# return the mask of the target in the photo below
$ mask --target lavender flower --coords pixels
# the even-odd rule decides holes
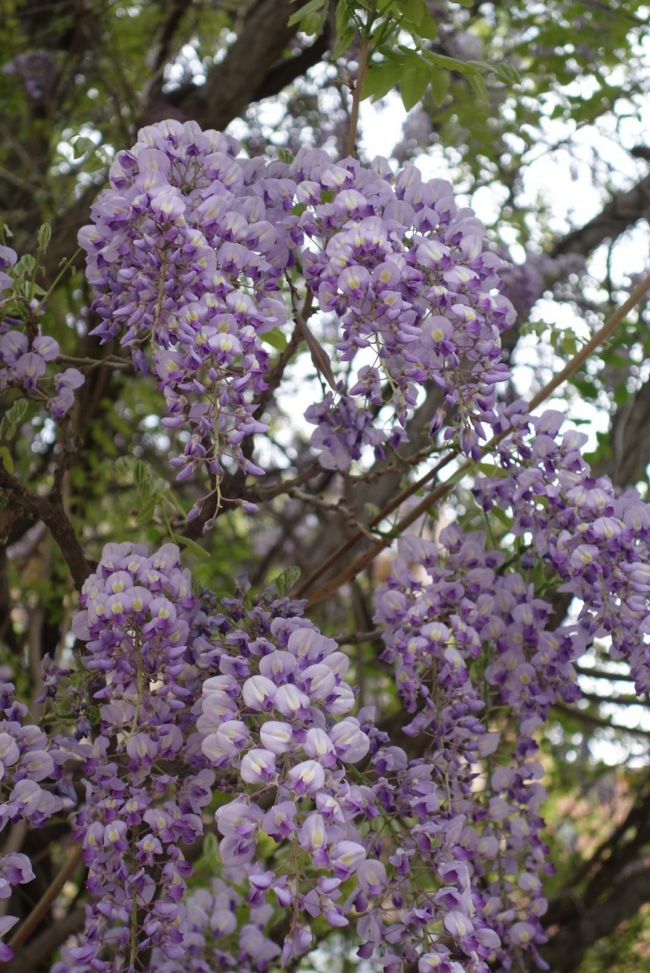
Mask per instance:
[[[67,754],[38,727],[27,721],[27,707],[16,699],[14,685],[3,678],[0,682],[0,832],[10,823],[24,822],[33,828],[42,827],[47,820],[71,804],[64,787],[58,787],[63,775],[63,763]],[[15,885],[31,883],[35,876],[29,859],[25,854],[12,852],[0,855],[0,899],[9,898]],[[4,916],[0,927],[0,935],[7,933],[17,920],[15,916]],[[6,944],[0,942],[0,958],[4,961],[10,960],[14,954]]]
[[[14,292],[15,281],[10,271],[17,261],[15,250],[5,246],[0,246],[0,393],[9,388],[19,388],[34,397],[47,400],[48,408],[54,418],[61,419],[69,412],[74,403],[74,391],[84,383],[84,376],[76,369],[67,369],[62,373],[55,373],[53,378],[55,394],[50,394],[51,385],[46,379],[48,367],[55,362],[60,353],[59,344],[51,337],[43,334],[37,319],[38,307],[28,304],[23,296]],[[29,330],[20,324],[22,315],[18,311],[24,312],[32,320]]]
[[[287,313],[278,283],[290,260],[290,239],[277,215],[285,213],[284,196],[271,167],[237,157],[238,142],[226,135],[170,120],[141,130],[131,151],[119,153],[110,170],[110,188],[99,196],[92,210],[93,224],[80,230],[79,243],[87,251],[87,276],[97,295],[93,306],[103,320],[95,332],[103,341],[120,335],[120,343],[132,349],[135,367],[146,368],[140,348],[151,345],[154,371],[165,396],[167,413],[163,423],[172,428],[184,426],[191,432],[182,454],[174,463],[182,479],[202,467],[218,478],[231,460],[247,472],[261,473],[241,451],[242,438],[267,428],[254,417],[254,394],[263,391],[268,356],[262,345],[263,333],[286,322]]]

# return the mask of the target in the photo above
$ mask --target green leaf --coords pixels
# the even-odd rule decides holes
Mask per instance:
[[[502,525],[508,529],[512,527],[513,522],[512,517],[508,516],[502,509],[495,505],[490,511],[490,512]]]
[[[289,592],[297,583],[301,575],[301,571],[299,567],[295,566],[291,566],[273,579],[273,583],[279,595],[283,595]]]
[[[430,70],[427,64],[418,58],[411,58],[402,75],[400,86],[400,93],[405,110],[408,111],[416,105],[421,99],[429,83]]]
[[[37,240],[38,250],[43,254],[47,249],[51,240],[52,232],[51,224],[47,222],[44,222],[39,229]]]
[[[488,97],[485,83],[481,75],[477,72],[467,72],[466,75],[468,83],[479,104],[484,105],[488,105]]]
[[[422,15],[422,11],[426,9],[424,0],[403,0],[402,11],[404,18],[415,23],[419,23]]]
[[[0,448],[0,461],[5,469],[9,474],[13,473],[14,467],[13,460],[8,448],[5,445]]]
[[[18,425],[26,413],[28,405],[27,401],[22,399],[16,401],[7,411],[0,421],[0,438],[8,440],[11,440],[15,434]]]
[[[220,862],[218,846],[218,840],[216,836],[213,832],[209,832],[204,836],[203,847],[203,855],[210,864],[216,867]]]
[[[422,50],[422,57],[431,64],[449,71],[457,71],[461,73],[467,73],[468,70],[476,70],[476,68],[468,68],[467,63],[446,55],[442,55],[429,50]],[[400,49],[406,52],[410,53],[409,49],[400,45]]]
[[[265,333],[262,338],[262,340],[270,345],[278,351],[283,352],[286,348],[288,343],[286,337],[280,328],[275,328],[270,331]]]
[[[342,34],[349,25],[351,10],[348,0],[338,0],[335,12],[335,28],[338,35]]]
[[[200,545],[192,539],[176,533],[172,533],[171,538],[173,542],[186,548],[194,553],[202,559],[210,559],[211,555]]]
[[[366,502],[363,508],[364,512],[368,519],[375,519],[380,512],[380,507],[375,503],[370,502]]]
[[[387,58],[387,59],[379,64],[371,66],[365,77],[362,90],[362,100],[371,97],[374,103],[385,96],[389,91],[397,86],[401,79],[403,68],[403,58]]]
[[[437,35],[437,26],[426,5],[424,0],[405,0],[402,12],[403,17],[402,24],[419,38],[433,40]]]
[[[159,508],[168,512],[172,511],[183,512],[171,490],[169,483],[159,476],[149,463],[131,456],[123,456],[118,458],[115,464],[115,468],[118,475],[132,480],[137,491],[139,502],[138,521],[144,523],[151,519]]]
[[[15,264],[14,271],[16,278],[30,278],[36,269],[36,261],[33,255],[29,254],[23,254]]]
[[[504,83],[511,86],[520,82],[521,78],[518,72],[513,65],[507,62],[500,62],[490,66],[490,68],[496,77]]]
[[[432,65],[450,71],[455,71],[466,76],[471,89],[481,104],[487,103],[487,91],[480,70],[491,70],[490,65],[477,61],[462,61],[443,55],[438,54],[424,49],[421,54],[424,59]]]
[[[313,14],[320,14],[326,11],[327,0],[310,0],[290,16],[288,22],[288,26],[299,24],[303,27],[303,22]]]
[[[508,471],[501,467],[489,462],[481,461],[475,465],[480,472],[489,477],[503,477],[508,476]]]
[[[445,99],[449,91],[450,85],[450,75],[447,70],[435,67],[430,67],[429,82],[431,93],[435,106],[440,106]]]
[[[354,40],[355,36],[355,31],[353,27],[349,26],[344,30],[337,34],[337,42],[330,56],[331,60],[335,60],[342,56],[348,49]]]
[[[351,11],[351,6],[349,0],[339,0],[336,6],[335,19],[335,40],[333,49],[330,56],[333,61],[339,58],[348,48],[354,39],[355,35],[355,29],[350,19]]]
[[[91,138],[80,136],[70,141],[74,151],[73,154],[73,159],[76,161],[82,158],[84,155],[93,153],[97,148],[96,144]]]

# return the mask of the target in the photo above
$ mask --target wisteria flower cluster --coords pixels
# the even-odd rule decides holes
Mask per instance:
[[[201,618],[187,572],[181,568],[178,548],[168,543],[152,556],[142,545],[107,544],[97,571],[86,581],[72,631],[85,645],[82,660],[97,713],[78,720],[81,737],[76,751],[83,762],[85,800],[76,815],[74,829],[82,845],[92,902],[87,906],[83,938],[64,949],[57,972],[134,969],[136,955],[146,955],[157,946],[169,960],[182,955],[182,934],[178,928],[178,912],[191,868],[182,849],[196,841],[203,833],[202,808],[211,800],[213,775],[187,736],[194,724],[190,712],[199,680],[198,669],[209,662],[209,650],[200,655]]]
[[[324,448],[322,464],[345,470],[364,444],[376,447],[379,428],[372,418],[388,400],[398,427],[390,423],[385,439],[399,441],[422,386],[432,382],[441,389],[445,408],[437,415],[433,432],[447,412],[452,414],[446,436],[459,435],[461,448],[470,453],[492,421],[497,383],[508,377],[499,342],[500,332],[514,322],[514,311],[509,301],[497,292],[503,260],[483,246],[483,227],[471,210],[457,207],[450,183],[440,179],[424,180],[415,166],[407,166],[395,176],[386,162],[378,157],[368,169],[352,158],[333,164],[325,152],[304,150],[298,154],[288,171],[296,181],[296,196],[304,238],[300,259],[306,281],[317,296],[321,311],[335,313],[341,333],[335,348],[342,362],[357,363],[355,381],[340,400],[317,404],[305,413],[318,427],[316,444]]]
[[[131,349],[137,366],[147,370],[146,348],[153,347],[153,367],[167,400],[166,426],[190,428],[182,456],[173,461],[185,477],[202,465],[219,477],[230,458],[246,472],[261,473],[240,448],[244,438],[265,429],[255,409],[255,397],[264,390],[268,356],[262,344],[264,332],[286,324],[288,313],[279,289],[284,276],[300,271],[317,298],[320,312],[336,315],[340,334],[333,350],[339,364],[359,361],[349,388],[343,380],[305,415],[317,427],[313,442],[325,467],[346,470],[367,444],[378,452],[403,440],[405,421],[418,402],[418,387],[430,381],[441,387],[448,418],[447,437],[459,432],[463,450],[472,451],[493,416],[496,384],[508,375],[501,358],[499,333],[515,321],[512,305],[497,292],[502,259],[483,247],[483,228],[470,209],[457,208],[449,182],[423,179],[413,166],[394,176],[384,159],[367,168],[351,158],[335,164],[323,150],[300,150],[292,164],[239,158],[236,140],[193,124],[168,121],[142,129],[134,149],[119,154],[110,171],[110,188],[100,195],[92,210],[93,223],[80,232],[79,240],[87,255],[87,275],[97,295],[93,306],[103,320],[95,332],[104,340],[115,337]],[[388,423],[380,414],[387,400],[393,413]]]
[[[84,377],[78,369],[72,368],[57,371],[53,377],[53,393],[45,388],[41,381],[46,375],[49,365],[59,357],[60,349],[58,342],[49,336],[43,334],[40,325],[34,320],[28,328],[18,319],[7,314],[7,307],[10,311],[16,296],[12,293],[13,282],[11,271],[17,260],[17,254],[12,248],[0,245],[0,393],[10,387],[19,388],[31,395],[47,400],[48,409],[54,418],[60,419],[68,413],[74,404],[74,392],[84,383]]]
[[[317,918],[334,928],[356,923],[362,957],[378,956],[388,971],[417,960],[421,969],[484,971],[500,947],[499,922],[476,892],[463,845],[473,833],[468,807],[472,766],[494,750],[495,735],[471,742],[479,728],[470,697],[463,720],[457,695],[453,717],[461,730],[436,757],[411,759],[375,726],[372,708],[350,716],[355,694],[344,680],[348,657],[301,615],[302,604],[281,599],[257,605],[244,598],[199,606],[173,544],[153,554],[133,545],[107,545],[96,572],[87,580],[73,631],[86,645],[83,661],[97,713],[80,722],[78,750],[86,783],[85,800],[77,813],[75,829],[83,846],[91,899],[82,936],[65,947],[55,973],[139,969],[147,956],[156,970],[173,973],[182,966],[199,971],[218,967],[260,971],[275,959],[284,964],[308,950],[313,940],[310,926]],[[184,851],[202,835],[214,787],[232,799],[219,802],[215,816],[219,837],[219,875],[212,888],[186,894],[192,867]],[[510,921],[511,933],[522,944],[538,930]],[[454,665],[454,685],[467,697],[468,688]],[[448,753],[461,741],[454,778]],[[423,868],[438,886],[419,882]],[[235,920],[234,908],[248,915],[243,924]],[[451,804],[450,787],[466,814]],[[278,928],[285,928],[283,948],[278,945]],[[501,836],[496,823],[489,837]],[[200,686],[200,703],[192,705]]]
[[[595,478],[581,454],[587,436],[570,429],[561,434],[564,416],[551,410],[538,417],[528,416],[523,405],[511,406],[511,423],[518,428],[499,446],[499,459],[507,475],[491,477],[478,476],[473,487],[476,499],[486,512],[496,505],[513,513],[512,533],[523,538],[529,535],[535,552],[563,582],[560,590],[575,596],[581,605],[577,623],[585,645],[597,638],[610,638],[613,658],[629,658],[638,693],[650,689],[650,649],[647,640],[650,611],[650,507],[633,488],[618,496],[608,477]]]
[[[80,231],[79,240],[88,255],[87,277],[98,294],[93,306],[103,321],[94,331],[103,341],[119,336],[121,344],[131,349],[135,365],[145,371],[150,367],[144,353],[152,347],[152,366],[166,398],[166,427],[185,427],[190,431],[182,456],[173,460],[182,478],[202,465],[218,478],[231,460],[247,472],[261,473],[240,448],[244,438],[267,427],[255,417],[254,394],[263,391],[268,355],[262,344],[263,333],[286,323],[287,311],[278,286],[289,261],[289,239],[281,221],[292,201],[289,189],[262,160],[237,159],[238,142],[212,130],[203,132],[196,123],[168,121],[141,130],[133,150],[120,152],[109,170],[110,188],[99,195],[91,212],[93,223]]]
[[[202,735],[201,746],[222,788],[237,795],[216,809],[222,879],[247,889],[248,919],[236,926],[232,917],[232,903],[240,894],[220,883],[218,893],[201,892],[201,903],[219,911],[197,913],[192,895],[186,905],[192,922],[197,970],[206,948],[223,963],[237,962],[240,969],[262,970],[276,957],[284,965],[307,950],[313,942],[310,925],[318,919],[337,929],[355,923],[362,957],[377,956],[386,970],[400,970],[408,962],[420,962],[422,969],[430,969],[436,957],[451,970],[486,970],[484,959],[494,956],[500,937],[476,913],[470,894],[469,872],[458,847],[458,820],[436,823],[436,858],[421,865],[425,826],[412,832],[414,819],[424,819],[430,829],[433,806],[439,806],[439,788],[432,776],[432,763],[410,760],[402,749],[389,745],[388,734],[375,726],[373,707],[348,716],[355,694],[343,680],[349,661],[332,639],[325,638],[301,616],[301,603],[276,602],[251,608],[244,601],[225,603],[215,618],[223,642],[218,675],[209,677],[203,685],[197,728]],[[428,887],[436,877],[443,891],[435,898],[419,884],[425,867]],[[430,948],[437,927],[445,939],[435,951]],[[208,929],[216,930],[217,942],[210,947]],[[278,944],[278,929],[284,929],[282,952]],[[161,968],[176,973],[175,963]],[[464,968],[452,956],[464,956]]]
[[[394,665],[396,685],[412,718],[404,730],[427,745],[421,763],[437,786],[436,827],[455,828],[458,842],[465,850],[472,907],[462,919],[468,939],[462,944],[467,953],[478,922],[498,934],[501,943],[500,968],[509,969],[519,948],[544,942],[540,919],[546,908],[541,890],[547,851],[540,835],[543,823],[539,810],[545,795],[533,736],[554,701],[580,698],[572,662],[584,649],[584,641],[573,628],[548,629],[553,607],[535,596],[535,590],[516,570],[503,571],[504,553],[489,548],[482,533],[462,533],[456,523],[442,530],[437,544],[415,537],[403,537],[390,579],[376,594],[376,620],[385,626],[385,660]],[[416,847],[434,870],[442,848],[429,840],[434,819],[423,812],[412,837]],[[494,705],[501,718],[490,715]]]
[[[194,585],[174,543],[153,552],[139,544],[108,544],[85,583],[71,628],[77,667],[64,696],[77,721],[68,736],[50,738],[30,723],[9,682],[0,680],[0,827],[23,820],[35,828],[76,802],[71,829],[80,846],[87,898],[83,931],[64,945],[51,973],[260,973],[296,965],[324,929],[355,929],[358,957],[390,973],[508,973],[542,960],[545,875],[550,873],[541,807],[545,797],[536,735],[554,703],[579,700],[574,662],[596,638],[610,642],[613,657],[630,659],[638,691],[649,691],[650,508],[634,490],[618,495],[609,480],[594,478],[580,453],[585,437],[562,430],[558,412],[532,417],[523,403],[497,404],[497,385],[508,376],[499,336],[515,319],[504,261],[485,245],[482,225],[443,179],[424,180],[411,165],[394,174],[385,161],[334,160],[321,150],[300,150],[291,162],[241,158],[236,140],[188,122],[165,121],[140,130],[135,147],[118,154],[81,238],[100,323],[93,333],[128,348],[137,370],[155,375],[165,399],[164,427],[177,430],[183,453],[171,459],[180,480],[205,471],[217,484],[226,471],[259,474],[251,437],[267,428],[262,410],[269,380],[268,332],[289,328],[309,338],[295,296],[317,309],[311,323],[331,335],[329,387],[305,412],[322,467],[344,472],[370,448],[378,458],[407,440],[408,423],[427,390],[441,400],[429,430],[433,446],[449,440],[474,459],[493,434],[498,467],[475,477],[466,517],[498,510],[505,536],[449,523],[436,537],[401,537],[387,579],[374,594],[374,616],[403,712],[380,723],[374,706],[358,707],[347,654],[304,615],[305,603],[269,590],[255,597],[243,581],[234,597],[219,599]],[[48,401],[53,416],[65,416],[83,379],[75,368],[47,376],[61,350],[33,318],[12,318],[15,252],[0,250],[0,393],[11,386]],[[0,899],[34,876],[26,855],[0,856]],[[554,593],[540,598],[529,569],[542,565]],[[577,606],[565,624],[555,624],[555,593]],[[56,666],[44,678],[56,715]]]
[[[354,878],[355,895],[377,895],[385,885],[385,867],[369,855],[355,822],[367,806],[368,794],[347,779],[346,768],[361,761],[369,751],[369,740],[356,717],[347,716],[354,703],[354,693],[342,679],[350,663],[332,639],[326,638],[302,618],[272,618],[267,635],[253,638],[243,630],[227,633],[230,652],[220,660],[220,674],[203,683],[202,709],[196,726],[204,735],[201,749],[217,772],[224,767],[237,769],[243,791],[252,791],[218,808],[215,819],[221,836],[219,854],[228,874],[234,877],[247,871],[252,900],[257,906],[269,898],[292,914],[291,931],[282,954],[283,963],[307,950],[313,937],[301,916],[323,916],[331,926],[347,926],[353,897],[342,897],[343,882]],[[278,869],[260,868],[255,849],[261,832],[269,836],[281,848],[287,847],[286,864]]]
[[[0,679],[0,833],[9,825],[24,822],[33,828],[40,828],[55,814],[71,803],[64,780],[65,776],[63,766],[67,756],[66,750],[60,748],[36,725],[29,721],[27,707],[16,698],[14,685],[7,680],[6,667],[2,668]],[[18,852],[0,854],[0,899],[10,898],[14,886],[31,882],[35,878],[29,856]],[[4,936],[18,920],[15,916],[3,915],[0,921],[0,936]],[[0,941],[0,962],[9,961],[13,955],[12,949]]]

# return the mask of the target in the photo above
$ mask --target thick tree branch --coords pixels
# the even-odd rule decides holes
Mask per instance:
[[[252,100],[256,101],[276,95],[295,80],[305,74],[307,70],[320,62],[328,50],[331,42],[329,32],[323,32],[313,44],[294,57],[281,62],[274,68],[270,70],[252,96]]]
[[[623,487],[632,485],[644,478],[645,471],[650,459],[650,383],[647,383],[617,411],[612,420],[610,431],[610,454],[594,464],[594,473],[598,476],[609,475],[617,485]]]
[[[91,571],[73,527],[63,506],[60,496],[55,494],[49,497],[40,497],[33,494],[15,477],[0,464],[0,488],[8,495],[10,502],[16,505],[24,514],[43,521],[47,526],[58,545],[67,564],[76,587],[80,589]]]
[[[623,877],[615,884],[610,887],[610,893],[606,899],[582,913],[580,917],[562,927],[541,950],[542,957],[548,962],[552,970],[562,973],[570,973],[578,967],[586,951],[596,942],[611,933],[624,921],[634,916],[641,906],[650,900],[650,869],[645,869]]]
[[[569,233],[556,242],[549,254],[554,257],[570,253],[576,253],[586,257],[605,241],[615,239],[641,219],[650,216],[650,174],[628,190],[614,193],[600,213],[583,226]]]
[[[241,31],[224,60],[212,69],[204,85],[180,92],[180,96],[168,95],[168,100],[182,110],[187,118],[195,120],[203,127],[222,129],[235,117],[243,112],[263,85],[269,73],[276,65],[296,31],[295,26],[289,28],[288,20],[295,7],[291,5],[290,0],[258,0],[246,18]]]

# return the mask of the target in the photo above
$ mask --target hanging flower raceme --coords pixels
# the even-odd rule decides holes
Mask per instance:
[[[376,815],[370,789],[352,782],[348,770],[366,757],[371,743],[358,718],[347,715],[354,704],[354,693],[344,680],[349,661],[332,639],[324,637],[297,612],[302,606],[276,603],[251,613],[239,611],[224,618],[220,674],[205,681],[197,727],[202,736],[202,751],[217,774],[235,771],[235,799],[217,808],[216,821],[221,838],[218,849],[226,877],[240,886],[246,874],[250,907],[280,910],[290,918],[290,935],[285,937],[282,964],[305,952],[313,941],[307,918],[324,917],[331,926],[345,926],[357,912],[357,897],[364,897],[364,909],[383,892],[386,882],[385,866],[373,856],[379,851],[365,836],[362,824]],[[264,969],[263,960],[281,951],[260,932],[251,937],[256,944],[255,969]],[[264,834],[277,851],[277,865],[258,859],[257,845]]]
[[[103,321],[94,331],[103,341],[116,337],[131,350],[136,366],[146,372],[152,366],[167,400],[166,426],[187,428],[189,434],[183,454],[174,462],[183,477],[202,465],[218,477],[230,459],[248,472],[259,472],[240,449],[243,437],[267,428],[254,418],[253,395],[263,390],[268,356],[262,345],[262,334],[286,321],[285,303],[278,291],[279,281],[290,261],[290,237],[282,225],[286,202],[271,167],[258,160],[236,159],[239,147],[235,139],[188,122],[167,121],[143,128],[133,149],[119,153],[109,172],[110,188],[99,195],[91,212],[93,223],[80,231],[79,240],[87,255],[87,276],[97,295],[93,306]],[[151,366],[144,352],[151,349]]]
[[[494,418],[495,385],[509,374],[501,359],[499,333],[515,321],[512,305],[498,293],[502,260],[483,246],[483,227],[470,210],[456,207],[451,186],[443,180],[424,181],[412,166],[394,176],[384,159],[367,169],[351,158],[335,164],[325,152],[301,150],[291,164],[239,158],[236,140],[193,124],[168,121],[142,129],[133,150],[119,153],[110,171],[110,188],[100,195],[92,210],[93,224],[80,231],[80,244],[87,252],[87,276],[97,295],[93,306],[104,320],[95,331],[103,340],[115,337],[131,349],[137,367],[147,370],[146,348],[152,347],[152,366],[167,400],[166,425],[189,431],[183,455],[174,461],[183,477],[203,465],[218,477],[230,459],[247,472],[260,472],[241,449],[242,439],[265,428],[255,416],[254,397],[263,391],[268,358],[261,341],[265,332],[286,323],[287,311],[279,290],[285,275],[296,266],[317,298],[319,311],[335,315],[339,332],[333,354],[335,368],[353,360],[351,386],[339,379],[336,392],[307,410],[307,419],[318,427],[313,440],[324,466],[345,470],[367,444],[378,453],[404,439],[404,424],[418,402],[418,388],[429,381],[440,387],[444,403],[431,428],[437,430],[448,412],[446,438],[458,438],[462,450],[472,452]]]
[[[498,951],[500,968],[509,970],[520,948],[534,948],[545,939],[539,919],[546,909],[540,877],[547,872],[547,849],[540,835],[544,824],[539,812],[545,793],[541,784],[542,770],[535,758],[534,733],[557,698],[568,702],[579,697],[572,661],[584,650],[585,641],[576,626],[550,630],[552,609],[514,569],[504,570],[505,555],[488,547],[483,533],[463,534],[456,524],[442,530],[438,545],[415,537],[402,539],[390,579],[376,594],[376,620],[386,626],[386,660],[394,665],[397,686],[408,710],[415,715],[404,731],[423,742],[424,755],[418,764],[431,796],[417,807],[419,822],[405,838],[405,846],[435,874],[449,853],[435,837],[440,829],[455,829],[455,840],[463,849],[468,873],[464,917],[460,925],[443,916],[443,926],[474,964],[471,969],[484,970],[486,955],[476,951],[476,928],[486,928],[499,937],[502,948]],[[451,901],[448,896],[438,896],[437,901]]]
[[[203,668],[210,664],[210,650],[201,633],[203,618],[192,593],[189,573],[181,568],[178,548],[168,543],[152,555],[141,545],[110,544],[105,547],[98,568],[85,582],[81,597],[82,608],[73,622],[73,632],[85,644],[82,662],[94,704],[99,708],[96,727],[88,726],[88,735],[76,746],[83,763],[86,794],[74,824],[88,871],[87,888],[91,895],[83,936],[65,948],[57,971],[109,970],[118,973],[135,968],[135,959],[157,947],[169,960],[183,955],[183,933],[179,926],[179,907],[191,868],[181,847],[193,844],[203,833],[202,809],[211,799],[214,775],[189,739],[193,728],[191,708]]]
[[[225,651],[219,663],[220,674],[205,681],[198,724],[204,754],[237,796],[216,811],[223,876],[239,888],[246,875],[251,922],[259,924],[251,940],[258,946],[252,969],[260,970],[279,950],[271,931],[288,927],[281,962],[307,951],[313,940],[305,919],[322,917],[333,927],[356,923],[360,957],[379,959],[384,969],[398,971],[415,962],[428,970],[437,960],[443,969],[486,973],[501,945],[497,928],[514,925],[507,917],[490,915],[479,888],[461,840],[477,842],[469,813],[477,758],[492,753],[497,735],[484,732],[475,714],[481,709],[453,665],[455,699],[437,736],[440,746],[431,756],[410,760],[401,748],[389,746],[388,733],[375,729],[371,707],[354,718],[347,715],[353,696],[342,680],[348,662],[331,639],[324,638],[287,603],[252,610],[243,603],[230,605],[218,621]],[[216,945],[230,957],[237,954],[242,929],[229,924]],[[369,756],[371,760],[361,779],[353,768]],[[274,917],[268,929],[259,928],[260,916]],[[525,797],[531,807],[538,790],[531,786]],[[203,924],[222,922],[217,909]],[[522,791],[527,784],[528,765],[522,775]],[[530,935],[540,939],[537,924]],[[451,722],[458,728],[452,739]]]
[[[421,387],[429,382],[439,386],[445,403],[433,422],[436,430],[448,412],[446,438],[458,438],[462,450],[471,453],[494,418],[495,385],[509,376],[500,347],[499,333],[514,322],[513,306],[498,291],[503,260],[484,247],[483,228],[471,210],[456,206],[451,185],[442,179],[424,180],[417,169],[409,165],[395,175],[384,159],[377,158],[369,168],[350,158],[334,163],[324,151],[301,150],[288,170],[295,183],[300,225],[305,237],[300,257],[305,279],[317,297],[321,311],[335,314],[340,327],[336,350],[341,361],[352,363],[354,381],[348,389],[341,382],[340,397],[310,408],[306,417],[318,426],[313,445],[322,449],[321,462],[329,468],[346,469],[367,444],[380,454],[382,444],[396,445],[404,437],[403,426],[415,407]]]
[[[587,437],[572,430],[561,433],[564,417],[558,412],[548,411],[539,417],[520,416],[518,431],[504,441],[499,448],[500,461],[506,475],[477,477],[474,488],[476,500],[486,512],[495,506],[512,512],[512,531],[516,536],[529,538],[534,556],[540,556],[563,582],[560,591],[578,598],[580,607],[577,623],[584,644],[596,638],[611,638],[611,657],[629,659],[639,693],[650,689],[650,650],[648,644],[650,605],[650,507],[633,488],[618,495],[608,477],[594,478],[580,451]]]
[[[48,376],[48,371],[60,354],[59,344],[52,338],[43,334],[37,319],[39,308],[36,301],[27,309],[25,301],[13,293],[14,280],[10,273],[17,260],[17,255],[13,249],[0,245],[0,395],[6,388],[19,388],[32,397],[46,402],[48,410],[55,419],[63,418],[74,405],[74,392],[84,383],[84,377],[78,369],[71,367]],[[25,326],[24,315],[30,318],[29,328]]]
[[[14,685],[6,679],[6,670],[4,666],[0,678],[0,833],[9,825],[23,822],[32,828],[40,828],[55,814],[73,803],[63,781],[63,765],[68,754],[49,739],[39,727],[29,722],[27,707],[16,699]],[[8,899],[15,885],[29,883],[35,877],[29,857],[19,852],[0,854],[0,899]],[[4,915],[0,921],[0,937],[9,931],[18,920],[15,916]],[[13,958],[12,950],[4,943],[0,942],[0,960],[4,962]]]

